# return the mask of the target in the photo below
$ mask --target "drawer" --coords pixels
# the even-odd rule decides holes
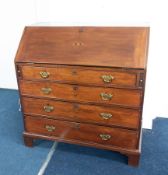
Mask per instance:
[[[132,109],[119,108],[115,107],[107,107],[92,105],[88,105],[73,103],[57,101],[52,100],[40,99],[29,98],[23,97],[22,100],[24,108],[24,113],[31,115],[42,115],[51,118],[60,119],[64,119],[72,121],[93,123],[103,125],[127,127],[128,128],[138,129],[139,128],[140,116],[140,111]]]
[[[87,124],[72,122],[62,121],[49,119],[45,119],[40,117],[35,117],[25,116],[25,123],[26,131],[30,133],[40,134],[42,135],[58,137],[56,138],[61,141],[66,140],[70,140],[83,142],[87,143],[94,143],[108,145],[126,148],[133,149],[137,147],[138,132],[125,129],[114,128],[99,126],[91,124]]]
[[[110,86],[115,85],[128,86],[135,87],[136,85],[137,73],[133,72],[121,71],[117,71],[113,69],[109,69],[103,68],[105,69],[96,68],[76,67],[66,66],[44,67],[26,66],[22,66],[21,69],[23,79],[30,80],[47,80],[65,82],[77,84],[90,84],[104,86]]]
[[[71,101],[86,102],[95,103],[108,104],[125,105],[123,106],[139,107],[141,104],[141,90],[130,90],[126,89],[108,88],[94,87],[80,86],[72,85],[62,84],[47,82],[42,82],[24,81],[20,81],[20,86],[21,94],[24,95],[34,96],[41,97],[46,97],[59,99]]]

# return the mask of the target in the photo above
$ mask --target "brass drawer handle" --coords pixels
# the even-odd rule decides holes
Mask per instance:
[[[109,75],[102,75],[101,77],[105,83],[111,83],[114,78],[113,76]]]
[[[111,135],[107,134],[100,134],[100,138],[105,141],[110,139],[111,137]]]
[[[53,132],[55,130],[55,126],[50,125],[46,125],[45,128],[48,132]]]
[[[111,118],[112,116],[112,114],[108,113],[100,113],[100,115],[103,119],[107,120]]]
[[[45,79],[49,77],[50,73],[45,71],[42,71],[39,73],[41,77]]]
[[[50,94],[52,90],[51,88],[41,88],[41,91],[45,94]]]
[[[44,107],[44,111],[50,113],[48,112],[52,112],[54,109],[54,107],[49,105],[45,105]]]
[[[107,100],[105,101],[110,100],[111,100],[113,96],[112,94],[102,93],[100,95],[102,99],[103,100]]]

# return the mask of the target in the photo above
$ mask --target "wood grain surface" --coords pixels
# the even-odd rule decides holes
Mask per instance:
[[[113,107],[102,106],[81,104],[75,103],[64,102],[52,100],[42,99],[38,99],[23,97],[22,101],[23,103],[24,109],[23,113],[31,115],[36,116],[38,115],[54,119],[70,120],[70,121],[94,123],[100,125],[115,126],[137,129],[139,128],[140,118],[140,113],[138,110],[121,108]],[[111,114],[111,118],[103,118],[101,114]],[[50,112],[50,110],[46,111],[45,106],[53,107],[53,108]]]
[[[142,68],[142,69],[146,67],[147,52],[148,38],[149,28],[145,27],[26,27],[16,57],[16,61],[19,62],[45,63],[52,64],[82,65],[97,66],[120,67],[125,68]]]
[[[108,127],[92,125],[93,124],[87,124],[72,122],[48,119],[31,117],[32,116],[27,116],[25,117],[26,125],[26,131],[30,132],[31,133],[35,133],[47,135],[51,136],[53,135],[59,137],[62,139],[81,140],[86,142],[95,143],[93,142],[110,145],[114,145],[120,147],[135,149],[137,145],[138,134],[136,131],[132,131],[123,129]],[[99,134],[110,135],[110,138],[106,140],[103,140]],[[45,126],[49,126],[55,129],[51,130],[53,131],[48,131]]]
[[[63,84],[47,82],[43,82],[39,81],[40,82],[28,81],[22,81],[24,80],[20,81],[20,90],[22,95],[32,96],[37,97],[46,97],[56,99],[72,101],[77,102],[94,103],[98,103],[108,105],[112,104],[119,105],[134,107],[139,108],[141,105],[141,99],[142,93],[141,95],[141,90],[134,90],[122,89],[112,88],[92,87],[73,85]],[[111,99],[107,100],[103,100],[101,96],[102,93],[109,95],[112,95]],[[43,92],[43,88],[52,90],[51,91],[51,92],[47,94]]]

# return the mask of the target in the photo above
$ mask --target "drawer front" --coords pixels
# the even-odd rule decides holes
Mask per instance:
[[[28,98],[24,97],[22,100],[24,108],[24,113],[34,115],[41,115],[46,116],[50,118],[53,118],[60,119],[60,118],[73,121],[82,122],[87,122],[106,125],[115,126],[113,125],[119,126],[136,129],[138,129],[139,125],[140,117],[140,113],[138,110],[128,109],[113,107],[106,107],[91,105],[85,105],[74,103],[63,102],[51,100],[41,99]]]
[[[91,124],[86,124],[71,122],[70,122],[48,119],[26,116],[25,119],[25,123],[26,131],[32,133],[40,134],[50,136],[54,136],[61,140],[77,140],[82,142],[95,143],[109,145],[126,148],[133,149],[137,147],[138,132],[124,129],[112,128],[108,127],[98,126]]]
[[[139,107],[141,104],[141,90],[133,90],[123,89],[111,88],[91,87],[70,85],[54,83],[46,82],[40,82],[24,81],[20,81],[20,86],[21,94],[24,95],[54,98],[66,100],[77,101],[95,103],[108,104],[125,105],[123,106]]]
[[[130,86],[135,87],[136,85],[136,81],[137,75],[136,73],[123,71],[109,70],[104,69],[102,70],[94,68],[90,69],[89,68],[75,67],[62,67],[58,66],[54,67],[40,67],[26,66],[22,66],[21,70],[22,72],[23,79],[30,80],[34,79],[35,80],[48,80],[64,82],[79,84],[88,84],[108,86],[115,85]]]

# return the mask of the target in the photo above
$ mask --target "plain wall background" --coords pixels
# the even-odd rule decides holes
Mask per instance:
[[[167,4],[166,0],[124,0],[28,0],[17,0],[13,1],[9,0],[0,0],[0,19],[1,23],[0,32],[0,88],[4,88],[17,89],[14,66],[14,58],[24,26],[33,24],[67,26],[118,26],[151,26],[150,35],[150,42],[148,62],[148,67],[146,87],[143,115],[143,127],[148,128],[152,128],[152,120],[157,116],[168,117],[168,83],[167,79],[168,73],[167,63],[168,55],[167,41],[168,41],[168,21],[166,17],[168,16]]]

